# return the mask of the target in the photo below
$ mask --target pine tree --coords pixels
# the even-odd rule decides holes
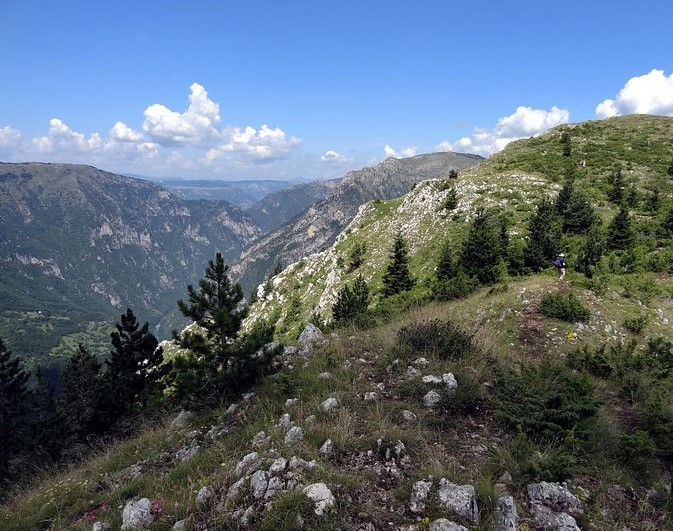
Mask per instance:
[[[68,426],[68,430],[72,438],[76,440],[86,440],[90,435],[101,432],[104,427],[105,421],[99,418],[100,410],[100,403],[103,387],[101,381],[101,363],[80,344],[76,352],[72,354],[65,366],[61,376],[63,388],[61,399]],[[120,398],[115,395],[111,398]]]
[[[50,460],[56,463],[64,447],[67,434],[65,416],[57,404],[52,386],[43,375],[41,368],[38,366],[36,373],[37,383],[30,395],[30,428],[32,453],[43,462]]]
[[[652,213],[657,213],[661,205],[661,200],[659,190],[655,188],[647,199],[647,210]]]
[[[594,267],[599,263],[605,251],[605,239],[601,225],[597,221],[588,232],[579,253],[576,269],[589,277],[593,276]]]
[[[446,240],[442,246],[435,273],[437,280],[442,281],[448,280],[454,278],[458,273],[458,266],[453,247],[448,239]]]
[[[526,248],[524,252],[524,262],[527,267],[536,272],[548,267],[554,259],[558,253],[561,237],[562,220],[557,214],[555,206],[550,199],[543,199],[538,205],[535,213],[529,222],[528,231],[529,233]]]
[[[333,319],[338,323],[345,322],[353,319],[366,310],[369,304],[369,289],[367,284],[362,275],[358,275],[352,287],[346,285],[338,292],[336,301],[332,309]]]
[[[673,176],[673,158],[672,158],[670,163],[667,168],[667,175],[669,176]]]
[[[574,184],[574,177],[566,177],[564,184],[556,199],[555,204],[556,209],[557,213],[561,216],[565,216],[567,210],[570,203],[571,197],[575,189]]]
[[[570,196],[565,210],[562,215],[563,219],[563,231],[568,233],[577,234],[581,234],[585,233],[589,230],[596,220],[597,216],[593,207],[585,192],[580,189],[574,189]]]
[[[668,237],[673,236],[673,207],[667,213],[661,224],[662,232]]]
[[[11,351],[7,350],[1,338],[0,340],[0,486],[15,479],[11,464],[12,459],[24,451],[28,433],[27,406],[29,395],[27,384],[30,374],[23,369],[23,365],[20,359],[12,356]]]
[[[239,332],[242,321],[246,314],[246,308],[242,307],[243,294],[240,284],[232,284],[228,276],[229,266],[225,264],[221,253],[217,252],[214,261],[209,261],[204,277],[199,280],[198,290],[188,284],[188,302],[178,300],[178,306],[182,314],[191,319],[205,331],[206,337],[197,332],[187,332],[181,335],[174,331],[174,338],[184,347],[190,349],[197,354],[205,357],[214,373],[229,369],[234,357],[233,342]]]
[[[566,131],[564,131],[561,135],[560,142],[561,140],[562,148],[562,155],[565,157],[570,157],[571,153],[570,134]]]
[[[157,339],[149,330],[149,325],[146,321],[141,328],[131,309],[129,307],[125,314],[121,314],[119,323],[115,324],[116,331],[111,334],[111,341],[113,349],[106,363],[104,378],[110,394],[115,399],[106,404],[107,413],[112,416],[113,421],[123,416],[135,414],[143,409],[150,394],[158,390],[159,379],[167,372],[168,367],[163,364],[163,351],[158,345]]]
[[[395,238],[390,256],[390,262],[383,277],[383,295],[387,297],[403,291],[411,290],[415,281],[411,278],[408,266],[408,254],[405,242],[400,232]]]
[[[501,226],[497,218],[486,212],[483,208],[479,208],[471,224],[467,238],[462,247],[460,258],[460,266],[469,278],[476,278],[480,284],[489,284],[497,282],[501,279],[503,268],[502,252],[500,248]]]
[[[622,205],[618,213],[611,222],[608,227],[607,247],[611,250],[625,250],[631,248],[635,242],[635,232],[631,220],[628,209]]]
[[[608,198],[611,202],[615,204],[620,205],[624,199],[624,193],[626,186],[626,184],[622,175],[622,170],[621,165],[614,170],[609,179],[611,185],[611,189],[607,193]]]

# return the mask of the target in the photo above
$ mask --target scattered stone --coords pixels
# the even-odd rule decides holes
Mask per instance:
[[[122,513],[122,531],[141,529],[148,527],[153,523],[154,517],[151,511],[151,501],[147,498],[142,498],[136,501],[130,499],[125,506]]]
[[[531,514],[533,517],[535,528],[544,531],[581,531],[575,519],[565,512],[557,512],[546,506],[538,503],[531,503]]]
[[[444,518],[439,518],[431,523],[429,527],[429,531],[470,531],[465,527],[450,521]]]
[[[446,373],[442,375],[442,380],[448,389],[449,390],[455,390],[458,386],[458,384],[456,380],[454,375],[451,373]]]
[[[297,398],[290,398],[285,401],[285,407],[291,407],[295,405],[299,402],[299,399]]]
[[[411,492],[409,506],[410,511],[417,514],[422,514],[425,510],[425,504],[432,486],[432,482],[422,480],[415,483]]]
[[[425,407],[432,408],[437,406],[441,401],[441,395],[435,390],[430,390],[423,398],[423,404]]]
[[[508,485],[512,484],[513,480],[512,476],[510,472],[506,470],[500,477],[498,480],[498,483],[502,483]]]
[[[288,430],[285,437],[285,441],[284,441],[286,445],[295,444],[299,442],[304,439],[304,430],[300,427],[294,426]]]
[[[250,482],[250,490],[252,495],[255,500],[259,500],[263,498],[266,492],[268,484],[269,478],[269,473],[262,470],[258,470],[252,474]]]
[[[298,339],[299,344],[303,347],[308,346],[316,342],[324,339],[324,335],[320,329],[310,322],[304,329],[301,333]]]
[[[331,397],[323,401],[320,405],[320,407],[322,411],[327,412],[337,407],[339,404],[337,399],[333,397]]]
[[[208,440],[214,441],[228,433],[228,428],[218,425],[213,425],[204,436]]]
[[[394,443],[380,438],[377,441],[377,455],[386,461],[390,461],[394,459],[399,460],[406,452],[406,447],[402,441],[398,440]]]
[[[579,499],[568,490],[566,484],[543,482],[533,484],[527,486],[528,495],[531,503],[544,505],[557,512],[564,512],[576,517],[583,515],[582,505]]]
[[[439,384],[443,383],[443,382],[442,378],[434,375],[427,375],[422,377],[422,381],[427,384]]]
[[[429,361],[424,357],[417,357],[412,363],[414,366],[419,367],[424,367],[428,365],[429,365]]]
[[[516,506],[512,496],[503,496],[498,499],[496,510],[494,527],[494,531],[517,531],[519,518]]]
[[[417,415],[412,412],[408,410],[403,410],[402,412],[402,416],[405,421],[410,422],[416,422],[417,420]]]
[[[313,423],[314,422],[316,418],[315,415],[309,415],[309,416],[305,418],[305,422],[309,424]]]
[[[323,483],[316,483],[308,486],[303,489],[303,493],[315,503],[315,514],[319,515],[323,515],[328,509],[334,505],[335,499],[329,488]]]
[[[421,371],[417,368],[413,366],[409,365],[407,368],[406,372],[406,376],[411,378],[412,377],[420,376],[421,375]]]
[[[188,522],[189,519],[183,519],[178,521],[172,526],[171,530],[174,531],[186,531],[186,526]]]
[[[285,487],[285,483],[281,477],[273,477],[269,480],[268,484],[265,496],[264,495],[265,500],[273,498],[278,492],[282,491]]]
[[[249,480],[249,476],[244,476],[229,487],[227,494],[227,500],[232,500],[236,498],[244,487],[245,483]]]
[[[194,457],[198,453],[201,448],[197,445],[193,446],[187,446],[177,451],[175,455],[176,460],[183,461],[187,461]]]
[[[214,493],[211,488],[207,486],[203,486],[197,493],[196,498],[196,504],[200,506],[207,505],[213,499]]]
[[[241,526],[245,527],[249,526],[254,516],[254,508],[253,506],[249,506],[245,511],[239,521],[241,525]]]
[[[227,416],[232,414],[236,412],[238,408],[238,406],[236,403],[232,403],[225,412],[226,417]]]
[[[331,439],[327,439],[320,448],[319,451],[322,456],[327,457],[328,457],[334,454],[334,447],[333,443]]]
[[[259,431],[253,438],[250,444],[254,447],[267,443],[270,441],[270,437],[267,437],[264,431]]]
[[[292,423],[290,415],[288,413],[284,413],[280,418],[277,424],[278,427],[285,431],[289,430],[292,426]]]
[[[98,521],[93,524],[93,528],[92,531],[104,531],[108,530],[112,528],[112,524],[111,524],[107,522],[102,522]]]
[[[458,485],[451,482],[444,478],[442,478],[439,485],[438,494],[440,506],[449,511],[478,525],[479,521],[479,516],[474,486],[468,485]]]
[[[255,395],[255,393],[253,392],[247,392],[249,393],[245,393],[242,395],[242,399],[245,401],[250,401]]]
[[[309,470],[313,469],[317,467],[317,463],[315,460],[307,461],[303,459],[293,455],[289,462],[289,468],[293,470],[301,468],[301,469],[305,469]]]
[[[274,474],[278,474],[284,471],[287,466],[287,461],[284,457],[276,458],[269,469],[269,473],[273,475]]]
[[[242,458],[242,460],[236,465],[235,472],[235,476],[239,477],[252,471],[257,469],[260,462],[260,455],[256,452],[251,452]]]
[[[190,411],[182,410],[170,424],[171,429],[180,429],[184,428],[193,417],[194,413]]]
[[[127,469],[125,470],[126,474],[132,478],[136,478],[143,474],[143,465],[139,463],[133,465]]]
[[[321,379],[330,379],[332,378],[332,374],[331,373],[326,371],[326,372],[319,373],[318,378]]]
[[[377,400],[378,396],[376,392],[366,392],[364,396],[364,400],[367,401],[373,401]]]

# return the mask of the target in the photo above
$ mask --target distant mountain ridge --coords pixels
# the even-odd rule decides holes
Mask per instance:
[[[446,152],[421,155],[402,159],[389,158],[378,165],[350,172],[329,191],[324,198],[288,222],[250,244],[243,250],[240,259],[232,265],[232,275],[241,282],[246,293],[254,289],[273,269],[276,262],[286,265],[329,246],[357,213],[359,206],[368,201],[376,199],[392,199],[409,191],[413,185],[426,179],[446,177],[452,169],[459,171],[472,166],[483,160],[481,156]]]
[[[260,228],[242,209],[223,201],[186,201],[152,183],[125,177],[83,165],[31,163],[20,164],[0,163],[0,334],[18,351],[46,354],[60,341],[60,336],[82,331],[90,321],[105,320],[130,306],[143,319],[156,323],[174,307],[177,299],[184,296],[186,284],[200,277],[207,262],[219,250],[231,261],[243,246],[260,234]]]

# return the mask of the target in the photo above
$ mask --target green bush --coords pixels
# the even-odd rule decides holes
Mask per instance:
[[[397,332],[397,342],[400,347],[407,347],[418,353],[435,355],[443,359],[458,359],[466,356],[475,350],[472,337],[461,330],[450,320],[444,321],[437,319],[432,320],[403,327]]]
[[[433,285],[432,293],[435,299],[441,301],[446,301],[465,297],[475,290],[476,285],[461,269],[455,277],[436,281]]]
[[[589,346],[585,345],[581,348],[575,349],[568,354],[567,360],[568,366],[574,369],[584,371],[594,376],[601,378],[607,378],[612,374],[614,369],[609,355],[605,353],[606,347],[605,343],[593,351]]]
[[[442,392],[441,397],[440,409],[450,415],[460,414],[465,415],[473,413],[481,407],[485,405],[487,396],[484,390],[475,376],[464,372],[455,375],[458,385],[456,389],[450,391],[446,390]]]
[[[641,430],[637,430],[632,434],[628,435],[624,435],[620,438],[619,455],[620,461],[632,471],[638,480],[650,483],[656,473],[657,467],[657,462],[655,458],[656,446],[649,434],[645,431]]]
[[[572,477],[575,473],[576,461],[572,454],[563,448],[555,447],[541,447],[532,441],[522,432],[518,432],[510,444],[508,449],[500,453],[500,468],[510,471],[515,482],[522,485],[532,482],[543,481],[563,481]]]
[[[642,333],[647,323],[647,315],[641,315],[639,316],[625,319],[624,323],[624,327],[632,333],[638,335]]]
[[[496,391],[494,403],[496,416],[511,430],[523,432],[534,441],[548,444],[561,441],[571,432],[576,436],[581,436],[581,431],[586,427],[584,423],[595,416],[599,408],[599,402],[594,393],[594,387],[590,379],[584,375],[575,373],[563,365],[543,361],[539,366],[530,366],[522,368],[521,372],[500,369],[495,382]]]
[[[590,317],[590,312],[573,293],[567,293],[556,292],[545,295],[541,300],[540,307],[542,314],[548,317],[563,320],[571,323],[580,322],[587,322]]]

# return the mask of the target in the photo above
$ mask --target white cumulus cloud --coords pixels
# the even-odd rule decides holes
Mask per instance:
[[[7,126],[0,127],[0,148],[5,149],[10,149],[18,147],[20,145],[22,136],[20,131],[11,127],[12,126],[7,125]]]
[[[197,83],[193,83],[190,87],[189,105],[186,111],[181,113],[172,110],[161,104],[150,105],[144,112],[145,119],[142,128],[158,143],[164,145],[178,145],[183,144],[197,146],[213,146],[221,137],[219,106],[216,102],[210,100],[204,87]]]
[[[629,79],[614,99],[607,99],[597,105],[595,113],[598,118],[607,118],[627,114],[651,114],[669,116],[673,116],[673,73],[667,77],[663,70],[652,69],[649,73]]]
[[[119,120],[111,129],[109,133],[109,138],[122,142],[139,143],[144,142],[144,137],[141,133],[134,130]]]
[[[399,152],[390,146],[386,144],[384,147],[384,152],[386,157],[401,158],[409,157],[417,155],[417,149],[413,147],[402,148]]]
[[[254,159],[271,159],[280,157],[302,144],[302,140],[293,136],[288,137],[284,131],[278,127],[272,128],[265,124],[257,130],[249,125],[243,129],[236,127],[223,134],[226,138],[226,142],[206,152],[206,161],[211,162],[233,153],[250,156]]]
[[[103,141],[98,133],[94,133],[88,137],[81,133],[75,131],[58,118],[52,118],[49,122],[49,133],[45,136],[39,137],[32,139],[32,145],[40,153],[50,153],[56,151],[81,152],[85,152],[99,149],[103,147]]]
[[[468,152],[486,156],[501,150],[509,143],[515,140],[540,134],[552,127],[568,122],[570,117],[569,111],[555,106],[548,110],[539,109],[523,106],[519,106],[513,114],[499,119],[495,127],[491,130],[476,128],[470,136],[461,138],[454,142],[442,141],[435,148],[439,151],[445,151]]]
[[[341,162],[345,162],[349,160],[347,157],[333,150],[327,150],[322,156],[321,154],[320,160],[323,162],[331,162],[336,163]]]

